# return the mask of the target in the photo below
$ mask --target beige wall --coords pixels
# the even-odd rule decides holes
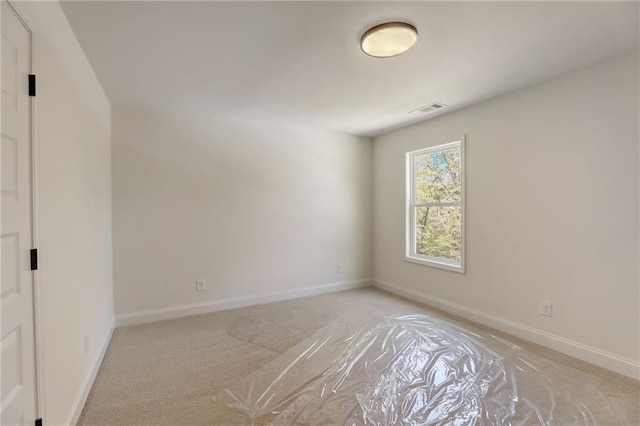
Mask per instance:
[[[374,275],[378,280],[443,302],[442,306],[459,306],[458,312],[480,321],[517,328],[529,337],[536,335],[549,338],[548,334],[572,341],[577,351],[584,344],[604,357],[637,368],[639,358],[639,271],[638,228],[639,158],[638,55],[632,54],[494,99],[490,101],[378,137],[374,142]],[[466,227],[466,275],[459,274],[403,261],[405,214],[405,152],[460,139],[466,133]],[[537,313],[542,299],[553,302],[553,315],[550,319]]]
[[[367,278],[371,276],[372,189],[371,180],[372,140],[335,133],[218,121],[203,117],[145,112],[113,108],[114,273],[116,315],[195,304]],[[196,279],[206,279],[206,292],[195,292]],[[336,263],[344,263],[344,273],[336,273]]]
[[[43,373],[45,413],[41,413],[47,425],[70,424],[78,413],[86,387],[113,325],[113,303],[111,221],[110,105],[57,2],[15,2],[17,9],[35,30],[38,85],[36,104],[38,155],[38,178],[39,282],[43,317],[39,319],[43,337]],[[84,354],[84,335],[89,335],[89,352]]]

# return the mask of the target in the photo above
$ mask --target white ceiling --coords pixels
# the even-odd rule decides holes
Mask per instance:
[[[638,2],[183,2],[75,1],[62,3],[64,11],[113,105],[178,110],[221,118],[238,119],[333,130],[370,136],[431,116],[408,112],[435,100],[451,106],[438,115],[514,89],[638,49],[639,6]],[[409,53],[395,58],[377,59],[366,56],[359,49],[358,38],[369,26],[389,20],[404,20],[417,26],[420,41]]]

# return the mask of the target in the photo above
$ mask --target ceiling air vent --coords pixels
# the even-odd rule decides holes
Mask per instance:
[[[442,103],[438,102],[433,102],[410,112],[413,113],[417,112],[424,113],[430,113],[446,107],[446,105]]]

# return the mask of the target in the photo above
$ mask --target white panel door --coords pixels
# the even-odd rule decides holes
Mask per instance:
[[[28,94],[28,77],[31,59],[30,44],[30,34],[6,2],[2,0],[1,9],[2,21],[1,84],[2,102],[1,125],[1,242],[1,338],[0,342],[1,356],[1,425],[33,425],[35,420],[35,360],[33,279],[30,267],[30,250],[32,246],[31,209],[31,154],[30,131],[30,102]]]

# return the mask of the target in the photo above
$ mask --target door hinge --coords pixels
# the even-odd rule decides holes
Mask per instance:
[[[28,89],[30,98],[31,97],[35,97],[36,95],[36,75],[30,74],[29,73],[28,79],[29,85],[29,89]]]
[[[43,423],[41,418],[37,419],[35,421],[35,426],[42,426]]]
[[[38,249],[31,249],[30,254],[31,270],[33,271],[38,269]]]

